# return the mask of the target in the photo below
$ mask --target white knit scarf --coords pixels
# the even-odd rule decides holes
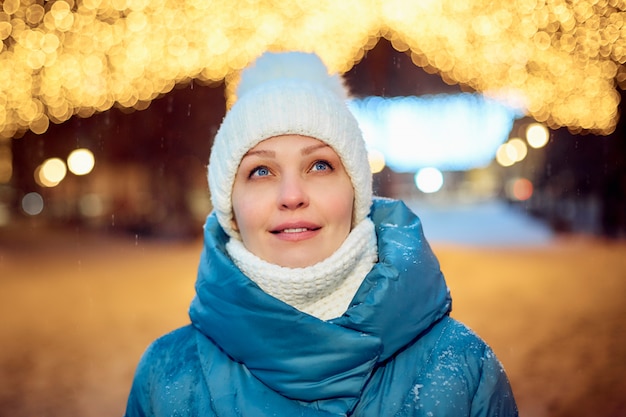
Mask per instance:
[[[292,268],[282,267],[265,261],[248,251],[240,240],[231,238],[225,247],[239,269],[268,294],[306,313],[323,320],[327,320],[341,316],[346,310],[364,278],[377,260],[377,245],[374,224],[367,217],[352,230],[344,242],[331,256],[320,262],[311,266],[302,268]]]

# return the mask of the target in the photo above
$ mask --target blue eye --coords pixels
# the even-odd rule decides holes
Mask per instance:
[[[267,167],[261,166],[252,170],[250,174],[250,177],[255,176],[261,177],[270,175],[270,171]]]
[[[311,169],[311,171],[321,171],[330,170],[333,168],[332,167],[328,162],[324,161],[316,161],[313,165]]]

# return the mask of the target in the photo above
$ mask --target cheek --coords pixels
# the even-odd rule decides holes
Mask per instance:
[[[232,193],[231,200],[233,215],[232,223],[235,230],[240,231],[241,226],[242,222],[245,222],[246,216],[244,207],[246,206],[245,200],[243,198],[243,194],[237,191],[236,187]]]
[[[232,198],[233,216],[234,216],[233,221],[235,229],[239,231],[242,235],[246,235],[259,221],[260,207],[260,202],[252,192],[238,192],[234,190]]]
[[[338,222],[346,223],[348,228],[350,229],[352,225],[354,201],[354,193],[351,186],[339,188],[333,198],[326,197],[325,200],[327,202],[329,210],[335,217]]]

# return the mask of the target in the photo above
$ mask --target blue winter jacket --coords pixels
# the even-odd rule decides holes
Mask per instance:
[[[380,259],[365,279],[344,315],[329,321],[323,321],[302,312],[265,293],[233,264],[225,249],[227,237],[212,214],[205,226],[205,243],[200,262],[195,296],[190,308],[191,324],[159,338],[145,352],[138,366],[127,404],[126,417],[153,416],[259,417],[282,416],[348,416],[371,417],[394,416],[517,416],[517,408],[504,370],[492,351],[474,332],[450,317],[451,299],[437,260],[424,237],[419,219],[400,201],[376,199],[371,216],[376,226]]]

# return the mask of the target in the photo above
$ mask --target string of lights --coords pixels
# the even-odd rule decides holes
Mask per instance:
[[[514,0],[509,2],[436,0],[238,0],[4,0],[0,10],[0,140],[14,137],[27,130],[40,134],[46,132],[50,123],[61,123],[73,116],[85,117],[118,106],[140,110],[178,84],[193,82],[208,84],[225,82],[230,89],[238,71],[266,50],[316,51],[333,71],[347,72],[383,37],[389,39],[397,50],[409,53],[414,63],[432,73],[438,72],[448,84],[462,84],[522,110],[531,117],[553,128],[567,126],[572,132],[591,131],[607,135],[615,129],[620,97],[615,87],[626,88],[626,0]]]

